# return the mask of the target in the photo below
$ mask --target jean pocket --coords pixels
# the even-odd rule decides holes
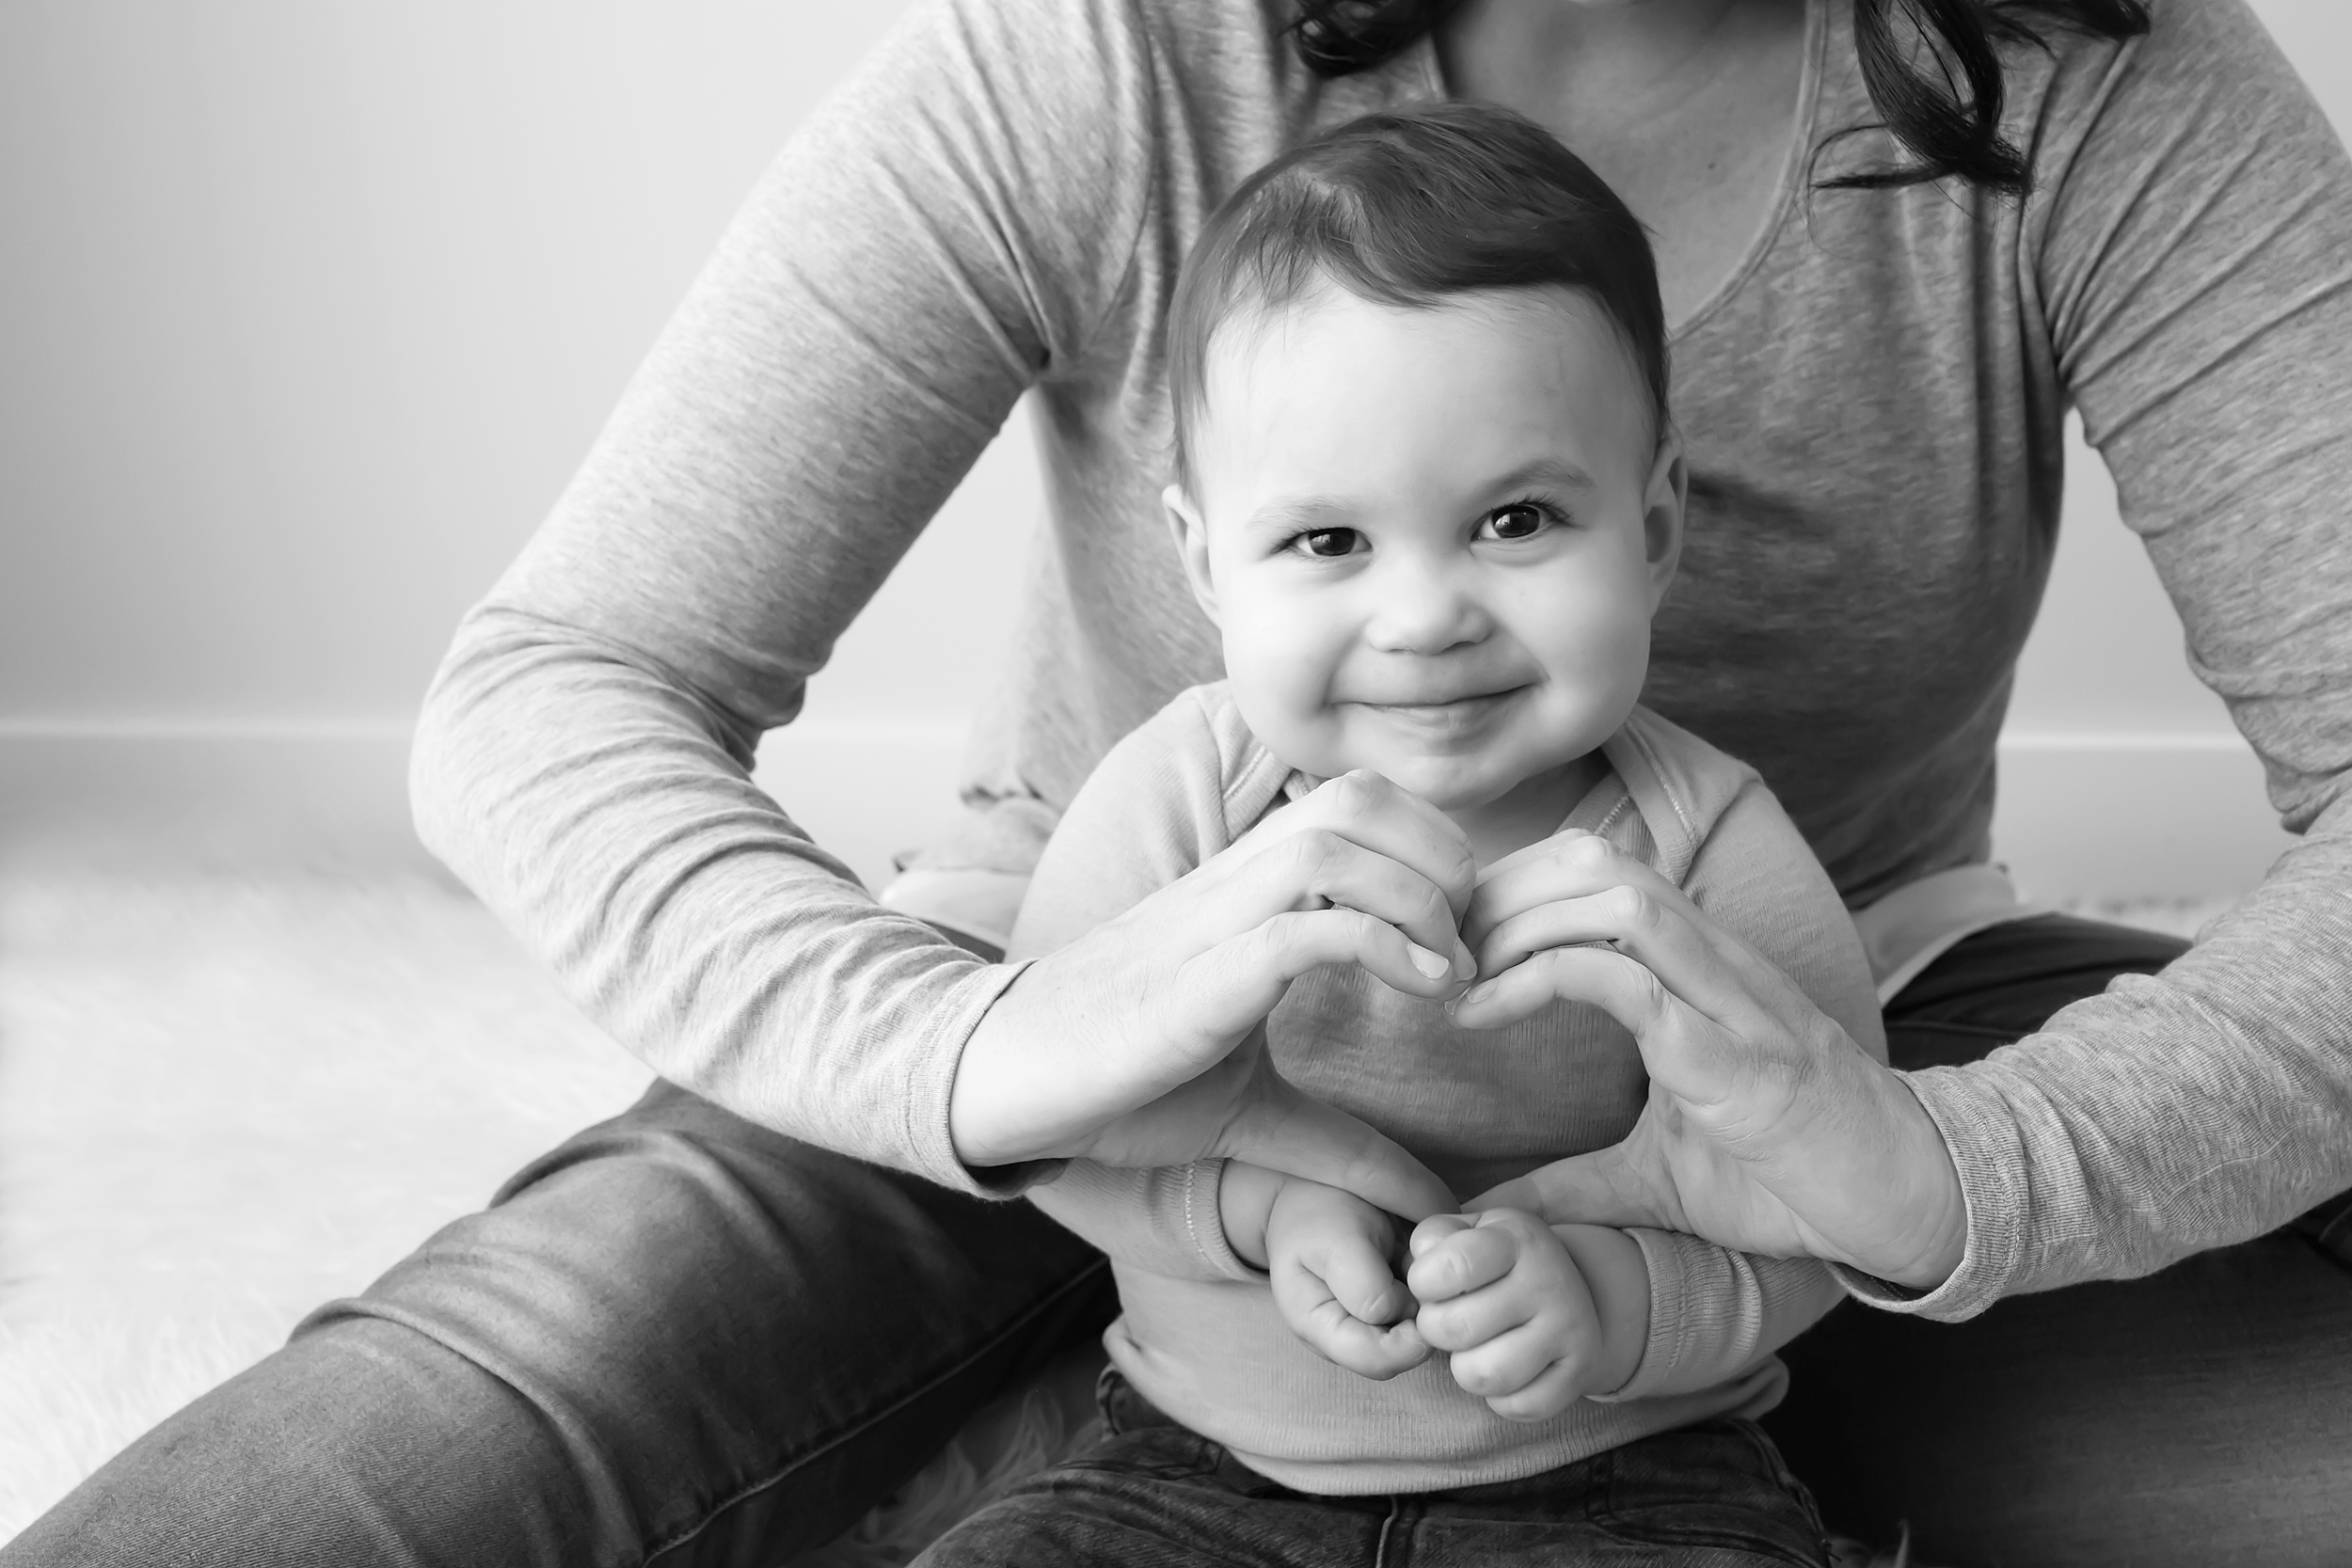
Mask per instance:
[[[1704,1548],[1745,1554],[1758,1560],[1822,1568],[1827,1561],[1827,1537],[1809,1491],[1791,1473],[1770,1438],[1752,1421],[1726,1418],[1653,1435],[1610,1451],[1593,1502],[1593,1523],[1622,1540],[1661,1547]]]

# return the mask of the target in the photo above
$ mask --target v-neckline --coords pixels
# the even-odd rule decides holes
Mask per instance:
[[[1684,341],[1737,293],[1761,267],[1777,244],[1798,202],[1820,133],[1819,124],[1829,28],[1826,0],[1805,0],[1804,32],[1799,88],[1789,140],[1772,198],[1735,262],[1683,317],[1668,322],[1669,342]],[[1438,101],[1453,101],[1455,96],[1445,76],[1434,31],[1415,42],[1413,57],[1425,91]]]

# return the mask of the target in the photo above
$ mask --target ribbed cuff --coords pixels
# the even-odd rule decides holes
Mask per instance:
[[[1269,1277],[1265,1272],[1250,1265],[1233,1251],[1223,1228],[1219,1194],[1227,1160],[1213,1157],[1183,1167],[1183,1212],[1186,1233],[1203,1260],[1222,1278],[1248,1283],[1262,1283]]]
[[[1839,1264],[1832,1270],[1846,1293],[1876,1308],[1956,1323],[1980,1314],[2004,1295],[2023,1262],[2030,1204],[2030,1189],[2023,1140],[2007,1100],[1960,1069],[1942,1067],[1899,1073],[1935,1124],[1958,1171],[1966,1210],[1966,1236],[1963,1259],[1950,1276],[1931,1291],[1915,1291]]]
[[[1625,1231],[1640,1247],[1648,1274],[1650,1296],[1648,1333],[1643,1354],[1624,1386],[1609,1394],[1586,1396],[1596,1402],[1610,1403],[1651,1397],[1668,1388],[1696,1326],[1692,1321],[1690,1276],[1681,1243],[1707,1245],[1694,1239],[1661,1230],[1629,1227]]]

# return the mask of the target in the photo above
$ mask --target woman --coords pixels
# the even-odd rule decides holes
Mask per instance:
[[[1994,10],[1973,0],[1485,0],[1263,8],[1245,0],[934,0],[791,146],[751,201],[549,523],[463,630],[428,704],[415,776],[427,837],[672,1086],[555,1152],[370,1290],[135,1447],[0,1556],[12,1562],[771,1561],[838,1530],[1001,1386],[1100,1325],[1101,1263],[1023,1205],[980,1202],[1068,1154],[1145,1164],[1231,1152],[1374,1191],[1398,1177],[1393,1149],[1271,1077],[1249,1033],[1288,975],[1403,939],[1450,952],[1460,914],[1496,985],[1603,1000],[1637,1027],[1666,1110],[1616,1157],[1544,1174],[1520,1196],[1839,1259],[1867,1297],[1805,1339],[1779,1433],[1835,1524],[1877,1533],[1908,1517],[1930,1557],[2067,1561],[2320,1560],[2352,1532],[2343,1402],[2352,1391],[2352,1274],[2282,1223],[2352,1180],[2352,1073],[2333,1023],[2348,959],[2343,620],[2352,560],[2335,536],[2352,457],[2352,169],[2239,0],[2067,1]],[[1478,922],[1465,865],[1406,800],[1368,785],[1199,875],[1246,880],[1263,920],[1205,923],[1183,890],[1016,977],[938,939],[1000,932],[1054,813],[1113,738],[1216,666],[1157,516],[1168,425],[1156,329],[1184,245],[1218,196],[1284,145],[1364,109],[1445,93],[1502,102],[1553,128],[1656,231],[1694,483],[1685,572],[1661,620],[1649,702],[1762,769],[1898,968],[1928,960],[1888,1008],[1899,1076],[1870,1070],[1690,910],[1623,895],[1621,867],[1555,889],[1554,942],[1616,915],[1630,959],[1506,952]],[[1983,877],[1995,731],[2054,544],[2063,408],[2078,406],[2186,620],[2192,657],[2262,753],[2300,847],[2199,948],[2058,919],[2007,923]],[[1009,674],[972,763],[967,824],[924,852],[884,912],[746,782],[751,752],[1023,391],[1034,388],[1054,509]],[[1965,1328],[1918,1324],[2059,1284],[2126,1277],[2232,1242],[2154,1277],[2007,1302]]]

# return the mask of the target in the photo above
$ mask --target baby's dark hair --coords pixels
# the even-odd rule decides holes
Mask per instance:
[[[1654,258],[1641,224],[1604,182],[1546,130],[1512,111],[1470,103],[1364,115],[1293,150],[1254,173],[1212,215],[1184,264],[1174,293],[1167,341],[1180,479],[1190,483],[1189,447],[1204,394],[1207,356],[1215,332],[1241,309],[1275,312],[1327,282],[1370,301],[1405,309],[1429,309],[1471,291],[1563,287],[1590,297],[1617,327],[1648,396],[1653,429],[1662,437],[1668,422],[1669,355]]]

